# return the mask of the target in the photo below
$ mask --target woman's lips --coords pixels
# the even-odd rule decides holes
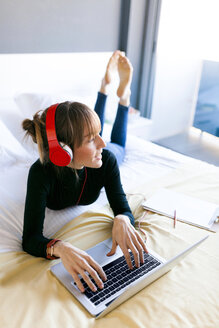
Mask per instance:
[[[99,155],[95,157],[96,159],[101,160],[102,159],[102,155]]]

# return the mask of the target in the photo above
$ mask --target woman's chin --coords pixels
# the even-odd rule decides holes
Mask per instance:
[[[102,159],[99,159],[95,158],[95,159],[91,161],[88,163],[84,163],[85,168],[86,167],[93,168],[100,168],[102,165],[103,164]]]
[[[96,159],[94,164],[95,166],[93,167],[98,168],[102,166],[102,159],[98,159],[97,161]]]

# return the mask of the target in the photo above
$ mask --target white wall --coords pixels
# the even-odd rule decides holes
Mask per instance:
[[[157,61],[152,110],[152,116],[153,124],[151,134],[151,139],[154,140],[170,136],[185,130],[192,125],[197,97],[203,59],[219,60],[219,44],[218,39],[219,21],[217,17],[219,10],[219,0],[163,0],[161,10],[161,14],[158,38],[157,54],[156,63]]]
[[[80,94],[87,92],[88,97],[100,86],[100,81],[104,73],[105,66],[110,53],[64,53],[62,54],[24,54],[0,55],[0,75],[1,73],[0,88],[1,96],[9,97],[13,97],[16,92],[30,92],[69,93],[80,92]]]
[[[12,99],[16,95],[20,93],[43,93],[52,95],[54,99],[60,101],[69,100],[80,101],[85,103],[93,109],[97,93],[100,87],[101,81],[105,72],[107,63],[112,53],[110,52],[103,52],[101,53],[76,53],[54,54],[22,54],[0,55],[0,99]],[[112,94],[109,98],[106,112],[108,120],[113,121],[117,107],[118,98],[116,95],[116,89],[118,82],[118,76],[116,75],[110,90]]]

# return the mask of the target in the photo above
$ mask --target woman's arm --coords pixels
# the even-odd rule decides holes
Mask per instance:
[[[43,236],[43,227],[45,216],[45,209],[50,188],[50,184],[48,176],[40,165],[40,162],[32,166],[29,173],[28,179],[24,218],[23,241],[23,249],[30,254],[36,256],[47,258],[51,258],[51,249],[46,245],[54,239],[49,239]],[[95,261],[85,252],[73,246],[69,243],[62,241],[57,241],[53,247],[53,256],[60,257],[67,271],[71,274],[79,289],[83,292],[84,288],[78,276],[79,273],[93,291],[97,289],[86,272],[88,272],[99,288],[103,288],[103,283],[106,279],[106,276],[99,264]]]
[[[34,163],[30,169],[28,177],[26,199],[25,203],[24,220],[22,244],[24,250],[32,255],[46,258],[47,255],[46,250],[48,242],[51,240],[43,236],[43,227],[45,216],[46,203],[49,190],[49,182],[48,178],[43,169],[42,165],[38,161]]]
[[[128,203],[125,192],[124,191],[121,183],[120,174],[119,168],[115,156],[112,152],[108,151],[104,158],[104,173],[103,171],[104,179],[104,185],[109,203],[112,209],[115,216],[122,214],[128,216],[132,225],[134,226],[135,224],[134,218]]]
[[[112,234],[112,238],[113,242],[111,251],[106,255],[110,256],[114,254],[118,245],[119,245],[126,259],[128,265],[130,269],[133,269],[130,256],[128,249],[132,251],[135,261],[136,266],[139,267],[140,263],[144,263],[143,255],[143,251],[148,252],[145,244],[141,236],[138,231],[134,227],[134,219],[127,201],[126,196],[123,190],[120,178],[120,174],[118,166],[115,159],[111,158],[109,161],[105,174],[106,177],[105,186],[106,191],[109,202],[113,210],[115,216],[113,224]]]

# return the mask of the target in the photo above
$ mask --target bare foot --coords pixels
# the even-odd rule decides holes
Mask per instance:
[[[118,62],[120,56],[124,56],[124,53],[118,50],[116,50],[111,57],[107,65],[107,66],[106,70],[105,75],[102,81],[100,92],[105,93],[107,93],[107,86],[111,83],[113,76],[113,75],[116,71],[117,70]]]
[[[121,55],[119,56],[118,65],[118,71],[120,79],[120,83],[117,91],[117,95],[120,99],[125,100],[128,96],[130,99],[131,92],[130,87],[132,79],[133,72],[133,68],[132,65],[127,57]]]

